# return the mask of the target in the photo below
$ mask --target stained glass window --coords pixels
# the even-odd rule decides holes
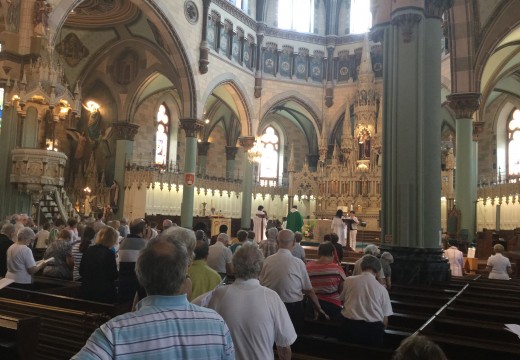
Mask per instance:
[[[170,118],[168,109],[163,103],[159,108],[156,118],[156,142],[155,163],[157,164],[166,165],[168,162],[168,149],[169,127],[169,122]]]
[[[4,88],[0,88],[0,130],[1,132],[2,121],[4,105]]]
[[[314,0],[279,0],[278,5],[278,27],[282,29],[292,30],[300,32],[312,32],[314,24]]]
[[[264,186],[273,186],[277,184],[279,160],[279,137],[274,128],[268,126],[261,137],[261,141],[263,148],[264,148],[260,166],[260,183]]]
[[[520,110],[514,110],[510,119],[507,126],[508,140],[508,145],[507,149],[508,153],[508,175],[520,175]]]

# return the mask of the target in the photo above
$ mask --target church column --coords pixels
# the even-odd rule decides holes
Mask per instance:
[[[209,49],[207,41],[207,25],[210,3],[211,5],[211,0],[203,0],[202,26],[202,37],[201,42],[199,48],[199,71],[203,74],[208,73],[209,57]]]
[[[468,239],[471,243],[474,237],[475,225],[475,202],[477,199],[477,142],[473,141],[473,115],[480,105],[480,93],[457,93],[447,96],[449,106],[454,110],[456,117],[456,160],[455,183],[455,199],[457,208],[461,211],[460,229],[466,229],[469,235]]]
[[[238,147],[232,146],[227,146],[225,147],[226,153],[226,179],[231,180],[234,178],[235,159],[238,149]]]
[[[128,161],[132,156],[134,139],[138,131],[139,126],[125,121],[112,122],[112,128],[115,134],[116,144],[115,166],[114,173],[114,180],[117,185],[114,190],[118,191],[116,204],[117,209],[114,209],[114,218],[119,220],[123,217],[125,201],[125,177],[126,165]]]
[[[194,194],[197,148],[197,133],[204,127],[204,122],[197,119],[189,118],[180,119],[181,125],[185,132],[186,136],[186,145],[184,168],[183,195],[181,207],[181,226],[187,228],[192,228],[193,220],[194,198]]]
[[[248,158],[247,153],[254,145],[255,137],[251,136],[245,136],[243,137],[239,137],[239,143],[245,153],[243,164],[243,169],[242,171],[244,175],[242,185],[242,198],[241,221],[241,229],[250,229],[251,225],[251,217],[252,195],[253,164]]]
[[[422,7],[410,7],[402,3],[388,2],[379,0],[380,11],[388,11],[388,17],[385,22],[384,16],[378,17],[374,29],[383,32],[383,41],[385,65],[384,69],[383,118],[383,148],[386,154],[383,158],[382,238],[386,244],[382,249],[390,251],[394,256],[392,280],[398,283],[428,283],[449,278],[449,266],[443,258],[440,246],[440,199],[441,195],[440,170],[440,58],[438,41],[441,37],[441,16],[444,10],[451,5],[453,1],[426,0]]]
[[[207,154],[211,144],[210,142],[199,142],[197,143],[198,155],[198,170],[197,175],[202,177],[206,175]]]

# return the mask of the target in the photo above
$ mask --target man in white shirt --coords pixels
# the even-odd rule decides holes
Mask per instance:
[[[355,214],[355,211],[351,210],[348,218],[347,219],[351,220],[348,222],[349,240],[349,246],[351,247],[352,251],[356,251],[356,244],[357,230],[357,226],[359,223],[359,221]]]
[[[344,304],[343,309],[341,313],[343,317],[338,338],[341,340],[362,345],[371,346],[379,346],[383,345],[385,331],[388,321],[388,316],[393,314],[392,308],[388,292],[376,279],[376,275],[381,269],[381,264],[378,258],[372,255],[364,255],[361,261],[362,274],[349,277],[345,280],[342,293],[339,295]]]
[[[233,264],[236,280],[230,285],[217,288],[213,293],[209,302],[208,307],[215,310],[223,317],[231,332],[236,353],[236,359],[253,360],[274,359],[273,342],[277,345],[278,359],[291,359],[291,350],[290,345],[296,340],[297,336],[286,308],[277,293],[272,290],[260,285],[258,278],[264,261],[263,254],[256,245],[246,242],[236,251],[233,257]]]
[[[305,293],[312,302],[315,310],[316,318],[320,314],[329,319],[321,307],[311,284],[305,265],[301,260],[293,256],[291,252],[295,242],[294,237],[294,233],[289,229],[279,231],[277,239],[278,243],[278,252],[266,258],[260,276],[260,283],[265,286],[277,292],[287,309],[292,322],[297,332],[301,331],[303,327],[304,314],[303,297]]]
[[[209,252],[207,260],[207,265],[219,273],[223,279],[227,274],[233,274],[232,259],[232,255],[231,250],[227,247],[229,242],[229,236],[224,233],[220,233],[217,238],[217,242],[209,247]]]

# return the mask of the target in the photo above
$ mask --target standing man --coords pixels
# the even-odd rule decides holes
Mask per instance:
[[[120,301],[125,301],[132,300],[139,286],[135,273],[135,265],[139,255],[139,251],[145,247],[146,242],[143,238],[143,234],[146,226],[145,220],[141,219],[134,219],[130,225],[130,233],[120,244],[118,253],[119,259],[119,293]]]
[[[357,226],[359,222],[359,221],[355,214],[355,211],[351,210],[348,217],[351,221],[348,222],[349,226],[349,246],[351,247],[352,251],[356,251],[356,246]]]
[[[186,277],[190,259],[187,248],[181,241],[159,238],[150,240],[139,256],[136,266],[136,271],[139,282],[145,289],[147,296],[137,304],[137,311],[128,313],[115,317],[93,332],[85,346],[72,359],[134,359],[138,358],[159,359],[235,359],[234,348],[230,332],[222,317],[212,310],[190,304],[182,290]]]
[[[209,253],[207,259],[207,265],[211,268],[216,271],[221,275],[222,279],[228,274],[233,274],[232,259],[232,255],[231,251],[228,247],[229,241],[229,236],[224,233],[220,233],[217,238],[217,242],[209,247]]]
[[[299,259],[293,256],[291,252],[295,242],[294,237],[294,233],[290,230],[283,230],[278,233],[278,249],[277,253],[265,259],[260,275],[260,284],[277,292],[286,307],[292,322],[297,333],[303,329],[304,311],[303,296],[307,295],[312,302],[315,310],[316,317],[322,314],[325,318],[329,319],[321,307],[318,299],[314,291],[304,263]]]
[[[289,213],[287,217],[287,223],[285,228],[291,230],[292,230],[293,233],[297,232],[301,232],[302,227],[304,224],[303,218],[299,211],[298,210],[296,205],[293,205],[293,206]]]
[[[224,318],[232,333],[233,342],[236,347],[236,360],[261,360],[274,358],[273,343],[277,346],[278,359],[285,360],[291,359],[291,350],[290,345],[296,340],[297,336],[285,306],[276,292],[259,284],[258,276],[263,266],[264,258],[258,247],[250,243],[240,247],[236,252],[233,259],[236,280],[230,285],[216,288],[207,307],[214,309]],[[259,309],[252,312],[251,309]]]
[[[385,331],[388,321],[388,316],[393,314],[392,308],[388,292],[376,279],[376,274],[381,271],[381,264],[378,258],[372,255],[364,255],[361,261],[361,266],[362,274],[348,277],[344,282],[343,290],[340,295],[340,299],[344,305],[341,312],[342,318],[342,322],[340,328],[339,339],[345,341],[357,344],[369,346],[379,346],[383,345]]]
[[[262,205],[260,205],[259,204],[257,213],[254,215],[253,220],[253,227],[255,234],[255,239],[256,243],[260,243],[262,240],[266,239],[266,235],[265,235],[267,224],[267,215]]]

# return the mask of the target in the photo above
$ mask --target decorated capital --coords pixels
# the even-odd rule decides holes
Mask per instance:
[[[244,136],[238,138],[239,143],[245,152],[246,151],[250,150],[254,145],[255,141],[255,137],[253,136]]]
[[[134,141],[135,135],[137,134],[139,126],[125,121],[114,121],[112,124],[112,130],[114,131],[116,140],[123,140]]]
[[[199,142],[198,144],[197,142],[197,147],[199,156],[207,156],[207,154],[211,144],[210,142]]]
[[[455,113],[457,119],[472,119],[474,112],[478,110],[480,104],[480,100],[481,96],[480,93],[456,93],[446,96],[448,103],[451,108]]]
[[[226,155],[226,160],[235,160],[236,155],[238,150],[238,147],[234,146],[227,146],[225,147]]]
[[[204,122],[200,120],[191,118],[186,118],[184,119],[180,119],[181,124],[181,128],[184,129],[185,133],[186,133],[186,137],[197,137],[199,131],[203,129],[204,125]]]

